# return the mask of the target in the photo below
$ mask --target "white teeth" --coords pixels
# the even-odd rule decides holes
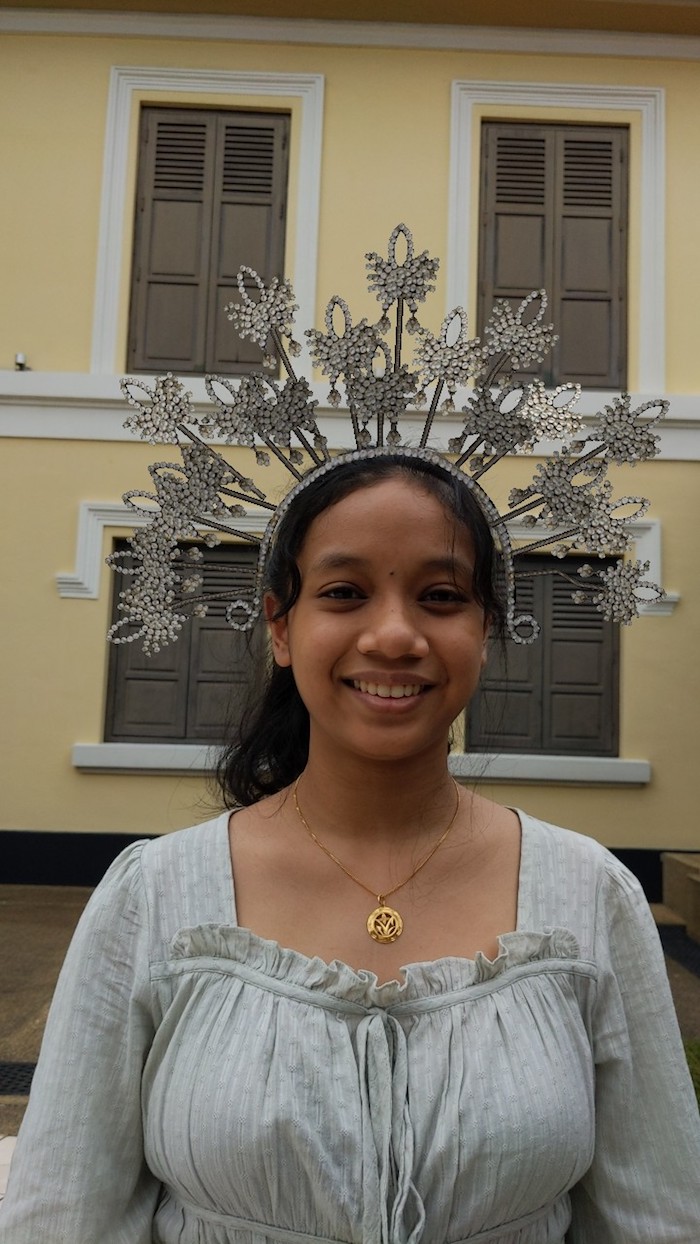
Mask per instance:
[[[365,693],[382,698],[402,698],[415,696],[421,693],[422,688],[420,684],[398,685],[389,685],[372,683],[359,680],[353,680],[353,686],[357,689]]]

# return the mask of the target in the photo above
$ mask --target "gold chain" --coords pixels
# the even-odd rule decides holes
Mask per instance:
[[[459,787],[452,778],[457,796],[455,809],[446,828],[437,841],[406,878],[388,891],[379,894],[361,880],[326,846],[322,843],[306,821],[299,804],[297,790],[300,778],[298,778],[293,787],[293,796],[296,812],[302,824],[313,841],[348,877],[374,897],[376,894],[378,906],[369,916],[367,922],[367,930],[373,939],[382,943],[395,941],[403,930],[403,919],[396,910],[386,906],[385,899],[407,885],[430,860],[445,841],[456,820],[460,805]]]

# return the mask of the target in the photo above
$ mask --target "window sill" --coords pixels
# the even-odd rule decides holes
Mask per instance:
[[[646,786],[651,781],[651,764],[647,761],[605,757],[477,753],[467,754],[455,753],[450,758],[450,770],[457,779],[497,782],[627,785]],[[194,776],[211,772],[218,759],[219,747],[202,744],[99,743],[73,745],[72,764],[78,770],[89,773],[162,774],[175,773]]]
[[[209,744],[147,743],[121,743],[75,744],[72,750],[72,767],[85,772],[100,773],[151,774],[175,773],[194,776],[212,771],[216,766],[220,749]]]
[[[648,761],[595,756],[506,753],[482,753],[458,754],[450,756],[450,769],[455,778],[488,782],[496,782],[627,785],[642,786],[651,781],[651,766]]]

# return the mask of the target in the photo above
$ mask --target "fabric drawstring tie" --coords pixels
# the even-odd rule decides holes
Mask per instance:
[[[361,1020],[357,1032],[357,1049],[362,1108],[363,1166],[363,1239],[378,1244],[417,1244],[423,1233],[425,1218],[424,1206],[411,1178],[414,1158],[414,1134],[409,1112],[407,1051],[405,1034],[396,1018],[377,1008]],[[410,1229],[407,1222],[409,1214],[414,1224]]]

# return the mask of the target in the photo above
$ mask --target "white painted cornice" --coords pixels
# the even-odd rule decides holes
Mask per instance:
[[[365,22],[232,16],[112,12],[90,12],[81,10],[5,9],[0,11],[0,33],[148,38],[417,49],[483,52],[684,60],[700,60],[700,36],[597,31],[375,22]]]
[[[57,573],[56,578],[59,595],[65,598],[98,599],[105,556],[103,538],[105,528],[126,528],[133,529],[145,526],[148,520],[146,515],[120,502],[80,502],[76,542],[75,571],[67,573]],[[259,533],[263,531],[270,517],[270,511],[251,506],[246,514],[236,519],[236,525],[241,532]]]
[[[122,426],[128,412],[116,375],[85,373],[0,371],[0,437],[14,438],[128,442],[136,443],[133,435]],[[657,430],[661,438],[659,460],[700,461],[700,394],[667,394],[671,409]],[[317,420],[332,449],[348,448],[348,413],[344,406],[334,410],[327,405],[328,384],[314,382],[311,386],[313,398],[318,402]],[[586,421],[616,397],[616,393],[603,391],[583,391],[577,407]],[[454,415],[439,417],[434,426],[433,444],[445,449],[447,440],[461,431],[461,420]],[[202,378],[187,379],[197,414],[210,408]],[[404,433],[407,444],[421,437],[422,419],[404,421]],[[634,406],[658,397],[660,393],[633,393],[632,400]],[[467,401],[469,390],[461,389],[455,395],[457,409]],[[543,445],[538,447],[543,454],[551,452],[553,446]],[[152,385],[153,376],[142,376],[144,383]]]

